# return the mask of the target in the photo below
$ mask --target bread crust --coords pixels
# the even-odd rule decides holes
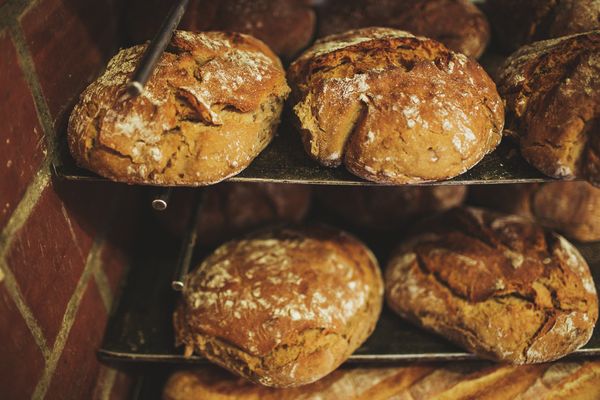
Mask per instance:
[[[410,237],[400,245],[386,268],[386,299],[391,308],[400,315],[429,330],[436,332],[483,358],[518,364],[548,362],[564,356],[584,345],[589,340],[598,317],[598,301],[595,287],[586,262],[577,250],[561,236],[544,230],[525,218],[513,215],[497,214],[474,208],[458,208],[430,221],[421,232]]]
[[[460,54],[454,53],[437,42],[401,31],[382,28],[366,28],[321,39],[294,62],[288,70],[289,81],[293,88],[291,101],[306,151],[321,164],[334,167],[343,163],[350,172],[367,180],[391,184],[417,183],[447,179],[459,175],[473,166],[499,144],[504,120],[502,103],[492,80],[477,63]]]
[[[126,85],[146,46],[137,46],[122,50],[111,60],[105,73],[84,91],[69,120],[68,137],[70,150],[78,164],[112,180],[129,183],[160,185],[205,185],[215,183],[240,172],[264,149],[274,135],[285,99],[289,91],[280,61],[262,42],[249,36],[231,33],[209,32],[200,34],[178,31],[160,60],[142,95],[134,98],[122,98]]]
[[[498,87],[506,103],[507,115],[507,132],[519,142],[522,154],[532,165],[548,176],[566,180],[582,178],[597,186],[600,185],[600,130],[600,82],[597,78],[600,74],[600,30],[586,33],[539,42],[524,47],[509,57],[503,67]]]
[[[174,321],[177,344],[185,344],[187,355],[194,351],[237,374],[260,384],[277,387],[291,387],[310,383],[332,372],[363,343],[373,330],[381,310],[383,294],[383,284],[377,261],[369,250],[356,239],[341,231],[321,226],[300,228],[275,228],[251,235],[244,239],[229,242],[219,248],[186,278],[183,296],[174,314]]]

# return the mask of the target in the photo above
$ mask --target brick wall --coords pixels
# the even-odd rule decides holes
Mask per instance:
[[[125,398],[131,383],[129,375],[98,363],[95,352],[100,343],[114,296],[118,294],[119,284],[128,264],[128,246],[134,241],[139,195],[137,189],[120,185],[60,181],[52,176],[50,165],[56,153],[56,135],[64,133],[66,119],[76,97],[86,84],[97,75],[118,45],[117,26],[117,3],[113,0],[0,0],[0,160],[0,339],[0,397],[4,399],[46,398],[55,399]]]

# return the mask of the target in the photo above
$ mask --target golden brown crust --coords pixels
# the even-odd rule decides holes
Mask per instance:
[[[477,163],[499,143],[503,124],[503,106],[492,81],[478,64],[462,55],[450,51],[437,42],[397,30],[380,28],[369,28],[327,37],[317,42],[289,67],[288,76],[293,89],[292,103],[306,151],[324,166],[338,166],[343,162],[349,171],[360,177],[377,182],[394,184],[415,183],[447,179],[459,175]]]
[[[522,400],[595,399],[600,398],[600,361],[574,361],[524,366],[504,366],[478,362],[468,362],[441,365],[429,364],[371,368],[344,368],[336,371],[320,381],[300,388],[286,389],[274,389],[254,385],[242,379],[234,377],[212,367],[176,372],[170,377],[163,391],[163,400],[303,400],[317,398],[321,400],[432,400],[460,400],[471,399],[504,400],[509,399]]]
[[[485,5],[486,11],[496,35],[497,42],[507,51],[513,51],[524,45],[532,42],[600,29],[600,2],[593,0],[487,0]]]
[[[182,301],[175,312],[174,319],[177,342],[185,344],[187,355],[195,350],[212,361],[238,374],[263,385],[279,387],[297,386],[315,381],[337,368],[373,331],[381,309],[383,286],[377,261],[369,250],[360,242],[344,232],[324,227],[280,228],[265,231],[223,245],[204,261],[196,271],[188,275]]]
[[[164,185],[204,185],[218,182],[243,170],[270,141],[274,134],[288,89],[281,64],[277,58],[261,41],[245,35],[216,32],[195,34],[178,30],[141,96],[122,99],[127,83],[145,47],[138,46],[122,50],[111,60],[105,73],[85,90],[71,115],[68,131],[70,149],[78,164],[113,180],[129,183]]]
[[[388,303],[394,311],[425,328],[438,333],[484,358],[520,364],[547,362],[561,357],[588,343],[598,316],[598,301],[595,287],[586,262],[575,248],[562,237],[541,228],[519,216],[498,214],[472,208],[452,210],[430,221],[423,233],[410,237],[399,247],[386,269],[386,296]]]
[[[524,47],[508,58],[503,68],[498,87],[506,103],[507,113],[507,128],[520,144],[522,154],[531,164],[548,176],[564,179],[584,178],[596,186],[600,185],[600,140],[597,133],[600,129],[600,82],[597,78],[600,74],[600,31],[593,32],[540,42]]]
[[[353,29],[374,26],[388,27],[403,30],[439,41],[451,49],[477,59],[484,51],[490,38],[490,27],[484,14],[473,4],[467,0],[406,0],[400,1],[390,0],[386,1],[378,0],[334,0],[327,2],[319,11],[319,37],[325,36]]]

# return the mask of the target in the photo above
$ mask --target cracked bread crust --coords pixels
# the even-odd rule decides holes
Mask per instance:
[[[512,52],[524,45],[537,41],[549,39],[600,29],[600,2],[593,0],[487,0],[485,5],[486,11],[499,44],[507,51]]]
[[[68,139],[71,152],[78,164],[112,180],[129,183],[160,185],[205,185],[215,183],[240,172],[265,148],[274,135],[285,99],[289,91],[280,61],[262,42],[249,36],[233,33],[211,32],[196,34],[178,30],[157,66],[143,93],[135,98],[122,98],[126,85],[146,46],[137,46],[122,50],[111,60],[105,73],[84,91],[69,120]]]
[[[325,166],[336,167],[343,163],[350,172],[367,180],[390,184],[418,183],[448,179],[467,171],[498,145],[504,123],[503,106],[492,80],[476,62],[449,50],[439,43],[425,38],[416,37],[406,32],[382,28],[366,28],[321,39],[290,66],[287,76],[293,89],[291,100],[305,149],[313,158]]]
[[[356,239],[342,231],[320,226],[300,228],[276,228],[260,232],[239,240],[229,242],[219,248],[201,264],[199,268],[187,276],[183,296],[174,314],[174,323],[177,343],[185,345],[187,355],[196,352],[237,374],[260,384],[276,387],[291,387],[310,383],[332,372],[358,348],[373,331],[382,307],[383,284],[378,264],[371,251]]]
[[[578,178],[585,179],[596,186],[600,185],[600,91],[600,30],[587,33],[539,42],[524,47],[508,58],[503,67],[498,87],[506,103],[507,115],[507,132],[519,142],[522,154],[531,164],[546,175],[556,178],[569,180]]]
[[[598,317],[598,301],[595,287],[587,264],[578,251],[561,236],[544,230],[523,217],[495,213],[473,208],[457,208],[431,220],[422,230],[402,243],[388,264],[385,275],[387,302],[395,312],[421,326],[443,336],[483,358],[518,364],[547,362],[564,356],[584,345],[589,340]]]
[[[439,41],[454,51],[476,58],[482,55],[490,39],[490,28],[485,16],[474,4],[467,0],[335,0],[326,2],[324,7],[319,10],[320,19],[319,30],[319,38],[353,29],[374,26],[388,27],[403,30]]]

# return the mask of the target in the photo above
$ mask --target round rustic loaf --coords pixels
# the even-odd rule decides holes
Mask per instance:
[[[272,139],[279,120],[284,101],[289,91],[280,61],[263,43],[249,36],[231,33],[211,32],[199,34],[177,31],[167,50],[162,56],[142,95],[133,98],[123,97],[127,84],[146,46],[137,46],[122,50],[111,60],[105,73],[83,92],[71,115],[68,130],[69,147],[78,164],[112,180],[129,183],[161,185],[203,185],[215,183],[242,171]]]
[[[490,27],[484,14],[469,0],[330,0],[319,10],[319,37],[321,37],[354,29],[375,26],[388,27],[403,30],[439,41],[451,49],[471,57],[477,58],[482,55],[490,39]]]
[[[303,221],[309,210],[311,203],[311,188],[307,185],[280,184],[266,183],[221,183],[205,189],[197,227],[198,236],[197,241],[201,246],[212,246],[272,223],[299,223]],[[156,213],[162,224],[172,233],[179,236],[184,232],[193,210],[195,197],[195,189],[183,189],[172,194],[168,210]]]
[[[383,231],[398,230],[422,217],[457,206],[461,205],[466,196],[467,190],[466,186],[444,186],[352,187],[333,186],[317,188],[315,192],[318,200],[329,213],[356,227],[376,231]]]
[[[189,355],[195,351],[212,361],[250,380],[267,386],[288,387],[303,385],[317,380],[333,371],[359,347],[373,331],[382,307],[383,285],[377,261],[369,249],[356,239],[342,231],[320,226],[300,228],[278,228],[257,233],[242,239],[229,242],[220,247],[193,272],[186,277],[183,297],[174,314],[174,321],[177,343],[185,345],[185,354]]]
[[[291,58],[308,45],[315,34],[316,16],[311,4],[311,0],[190,0],[188,8],[181,21],[180,28],[191,31],[221,30],[249,34],[263,41],[275,52],[285,58]],[[127,27],[128,36],[133,43],[142,43],[152,38],[158,30],[162,21],[173,3],[162,0],[129,0],[126,5]],[[143,9],[143,13],[138,12]]]
[[[526,44],[536,41],[548,39],[600,29],[600,2],[596,0],[498,0],[487,0],[484,7],[492,25],[495,35],[495,40],[506,50],[511,52]]]
[[[415,183],[447,179],[461,174],[476,164],[499,144],[504,121],[503,106],[492,80],[476,62],[461,54],[452,52],[437,42],[401,31],[383,28],[368,28],[323,38],[292,63],[288,71],[289,82],[293,88],[292,103],[306,151],[321,164],[332,167],[338,166],[343,162],[348,170],[358,176],[372,181],[391,184]]]
[[[475,205],[494,209],[502,212],[520,215],[534,219],[542,225],[557,231],[569,238],[584,242],[600,241],[600,188],[596,188],[585,182],[553,182],[544,184],[494,185],[484,185],[472,187],[469,192],[470,202]]]
[[[532,165],[548,176],[564,179],[585,178],[597,187],[600,183],[600,90],[600,30],[587,33],[534,43],[521,49],[509,57],[503,67],[498,87],[506,103],[507,115],[507,132],[519,142],[522,154]]]
[[[513,215],[497,214],[473,208],[457,208],[431,220],[420,232],[408,238],[401,244],[388,264],[385,275],[387,302],[395,312],[423,327],[443,336],[483,358],[518,364],[547,362],[566,355],[587,343],[591,336],[598,317],[598,301],[595,286],[586,262],[575,248],[561,236],[542,229],[525,218]]]

